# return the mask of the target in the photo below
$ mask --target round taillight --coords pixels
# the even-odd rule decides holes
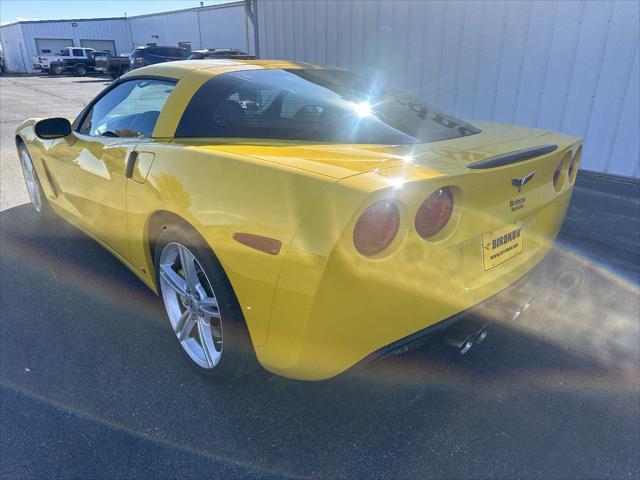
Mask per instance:
[[[400,212],[397,205],[391,200],[381,200],[367,207],[358,220],[353,230],[353,243],[358,251],[363,255],[369,256],[376,255],[388,247],[395,237],[398,232],[398,228],[400,225]]]
[[[415,226],[418,233],[422,238],[428,238],[433,236],[442,230],[450,218],[453,210],[454,199],[453,194],[447,186],[432,193],[422,204],[417,212],[415,220]]]
[[[582,151],[582,147],[580,146],[572,158],[568,168],[568,174],[570,182],[574,181],[577,175],[577,171],[579,167],[580,160]]]
[[[553,176],[553,185],[554,187],[558,192],[561,188],[562,170],[564,161],[563,161],[558,164],[558,165],[555,170]]]
[[[398,232],[400,216],[398,207],[392,200],[380,200],[367,208],[361,215],[355,225],[353,235],[353,241],[355,246],[359,253],[366,256],[373,256],[383,251],[393,240]]]

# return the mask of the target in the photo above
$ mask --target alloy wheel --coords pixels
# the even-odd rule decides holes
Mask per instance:
[[[223,338],[221,314],[213,288],[200,264],[191,251],[180,243],[172,242],[163,247],[160,257],[159,268],[160,288],[166,310],[174,332],[185,351],[194,362],[204,369],[213,369],[218,365],[222,356]]]
[[[29,197],[33,206],[39,214],[42,210],[42,203],[41,192],[36,173],[30,156],[25,147],[20,147],[20,157],[23,174]]]

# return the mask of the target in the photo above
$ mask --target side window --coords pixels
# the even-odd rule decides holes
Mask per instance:
[[[138,79],[125,82],[112,89],[95,103],[84,119],[78,131],[81,134],[94,136],[115,137],[150,137],[162,109],[175,85],[170,82],[155,80]]]
[[[75,56],[80,56],[80,57],[84,56],[84,53],[82,49],[73,49],[72,51],[72,55]]]

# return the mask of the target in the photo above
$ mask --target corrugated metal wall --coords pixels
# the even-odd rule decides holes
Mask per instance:
[[[177,46],[179,42],[191,42],[192,49],[224,47],[247,49],[247,35],[244,8],[242,4],[233,4],[231,5],[221,5],[174,12],[170,12],[140,16],[130,18],[133,42],[138,45],[154,42],[160,45],[172,45]],[[158,38],[151,37],[156,34]]]
[[[130,52],[132,44],[127,19],[109,19],[107,20],[100,20],[66,21],[21,23],[14,26],[21,29],[24,46],[23,50],[24,62],[28,70],[32,71],[32,58],[38,54],[35,39],[39,38],[62,39],[73,39],[74,46],[81,46],[80,39],[101,40],[114,40],[118,54]],[[20,67],[12,70],[25,71],[21,64]],[[7,27],[3,27],[0,31],[3,35]]]
[[[202,40],[201,44],[202,48],[235,48],[247,51],[249,47],[248,44],[248,34],[246,17],[243,4],[231,7],[227,6],[223,7],[198,9],[199,25]],[[253,27],[249,24],[250,29]]]
[[[346,67],[368,74],[384,72],[395,85],[420,92],[434,104],[463,118],[489,120],[556,130],[586,137],[582,169],[640,177],[639,33],[640,25],[640,3],[636,1],[425,1],[395,0],[333,1],[259,0],[260,56],[264,58],[281,58]]]
[[[0,44],[1,42],[6,68],[10,71],[24,71],[29,65],[25,60],[23,53],[25,48],[19,23],[13,25],[5,26],[0,31]]]
[[[215,47],[223,47],[247,49],[248,35],[247,25],[242,2],[198,8],[118,19],[23,22],[6,26],[0,28],[0,37],[6,57],[9,70],[19,72],[32,71],[32,57],[37,55],[35,38],[73,39],[75,46],[81,46],[80,40],[114,40],[118,54],[129,54],[134,45],[144,45],[148,43],[177,46],[179,42],[191,42],[192,49]]]
[[[178,42],[191,42],[193,49],[200,46],[199,32],[197,14],[195,10],[187,10],[171,13],[139,16],[130,18],[131,33],[134,45],[144,45],[148,43],[156,43],[160,45],[178,46]],[[151,37],[156,34],[158,38]]]

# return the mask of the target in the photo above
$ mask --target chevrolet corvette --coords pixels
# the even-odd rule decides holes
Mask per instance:
[[[437,332],[445,331],[462,354],[487,334],[467,313],[527,275],[552,247],[569,203],[581,156],[581,139],[549,131],[454,118],[419,99],[344,70],[282,61],[224,60],[189,60],[149,66],[130,72],[105,88],[73,121],[65,118],[29,119],[17,128],[15,139],[30,201],[41,218],[60,216],[98,241],[162,298],[172,332],[187,361],[201,373],[221,382],[241,376],[254,361],[273,373],[292,378],[318,381],[329,378]]]

